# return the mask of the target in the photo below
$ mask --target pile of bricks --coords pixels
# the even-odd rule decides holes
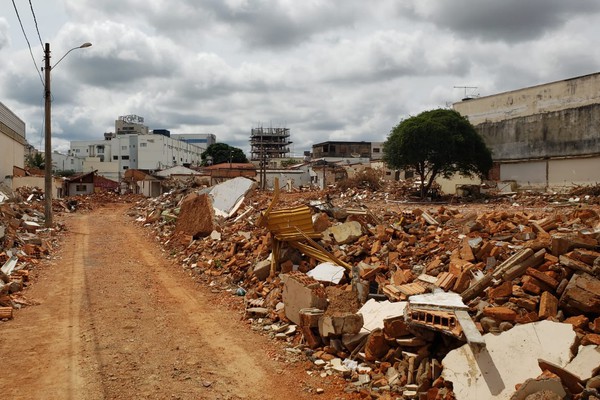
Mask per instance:
[[[361,305],[369,298],[401,303],[416,295],[440,291],[456,293],[466,306],[466,311],[480,333],[500,333],[520,324],[548,320],[572,324],[581,345],[600,345],[600,215],[593,207],[567,201],[554,205],[532,195],[530,201],[542,207],[524,207],[515,203],[507,206],[505,200],[490,201],[490,205],[447,204],[442,206],[407,204],[390,201],[387,193],[355,190],[342,196],[334,191],[298,193],[282,196],[279,208],[310,204],[314,200],[330,199],[326,207],[315,206],[313,218],[315,230],[323,233],[323,238],[316,241],[319,246],[353,268],[338,285],[320,282],[323,287],[335,287],[341,297],[351,293]],[[175,231],[179,203],[186,193],[180,190],[157,199],[140,202],[132,213],[143,223],[154,228],[157,237],[193,275],[212,281],[214,286],[232,290],[242,288],[247,302],[257,314],[245,314],[255,323],[267,325],[279,322],[300,324],[297,333],[286,337],[291,346],[302,347],[320,373],[341,372],[351,381],[349,390],[373,393],[398,392],[408,397],[433,398],[451,398],[451,384],[440,378],[442,357],[465,342],[464,334],[456,330],[456,313],[444,311],[421,313],[414,311],[409,318],[402,316],[386,319],[382,328],[374,330],[358,342],[347,339],[361,326],[355,309],[336,310],[335,294],[327,294],[328,305],[309,303],[296,321],[283,306],[286,283],[291,276],[305,275],[320,262],[293,248],[283,249],[274,275],[268,259],[273,241],[273,234],[258,224],[260,212],[269,206],[269,194],[254,192],[249,195],[235,216],[219,223],[211,234],[201,238],[190,237]],[[346,224],[359,225],[359,235],[344,235],[333,230]],[[361,362],[357,368],[329,364],[337,359]]]
[[[21,291],[28,284],[30,277],[30,272],[36,268],[42,258],[47,256],[54,245],[53,238],[54,232],[44,229],[43,205],[43,198],[40,190],[33,188],[19,188],[15,193],[11,192],[9,196],[0,203],[0,319],[11,319],[14,315],[13,310],[29,305],[29,301],[22,296]],[[59,226],[57,230],[63,229]]]

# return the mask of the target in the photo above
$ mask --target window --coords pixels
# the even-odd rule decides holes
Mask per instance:
[[[140,145],[140,147],[147,147],[147,143],[145,142],[141,142]]]
[[[129,156],[128,155],[124,155],[120,158],[123,160],[129,160]]]
[[[85,192],[87,190],[87,186],[83,184],[81,185],[76,185],[76,191],[79,192]]]
[[[114,157],[113,155],[113,160],[118,160],[118,156],[116,154]]]
[[[373,153],[380,153],[380,148],[374,148],[373,151]]]
[[[71,159],[70,162],[72,166],[74,163],[74,159]]]
[[[121,146],[121,150],[127,150],[127,146]]]
[[[78,153],[80,152],[80,149],[75,149],[75,152]]]
[[[127,170],[128,168],[128,166],[123,166],[122,168],[123,170]]]

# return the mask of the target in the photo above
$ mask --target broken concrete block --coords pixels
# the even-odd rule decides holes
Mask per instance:
[[[261,260],[263,261],[258,261],[254,266],[252,272],[252,274],[262,281],[266,280],[269,276],[270,275],[271,261],[269,260]]]
[[[566,398],[566,392],[562,385],[560,379],[552,378],[540,378],[538,379],[529,379],[524,382],[510,399],[511,400],[528,400],[530,395],[538,394],[543,391],[543,396],[538,398],[542,398],[545,400],[558,400]]]
[[[537,377],[541,372],[538,366],[538,358],[549,360],[559,365],[566,365],[571,359],[570,350],[576,339],[576,335],[571,325],[547,321],[543,321],[522,325],[518,325],[511,329],[498,335],[490,334],[483,335],[487,346],[475,351],[471,346],[465,345],[450,352],[442,361],[444,368],[441,376],[447,381],[452,382],[457,400],[469,399],[509,399],[515,391],[515,385],[522,383],[528,379]]]
[[[576,394],[581,393],[583,389],[583,385],[577,377],[566,370],[565,370],[563,366],[557,364],[540,358],[538,360],[538,364],[541,370],[543,370],[545,374],[548,372],[560,378],[563,384],[572,394]]]
[[[585,346],[580,346],[577,354],[564,368],[564,369],[577,377],[580,381],[584,382],[596,375],[600,372],[600,348],[595,345],[589,345]]]
[[[409,302],[393,302],[387,301],[379,302],[374,299],[369,299],[357,312],[363,315],[364,324],[361,332],[368,333],[378,328],[383,330],[384,326],[384,320],[390,318],[403,316],[405,308]]]
[[[314,279],[300,272],[293,272],[283,275],[284,286],[282,295],[285,308],[285,313],[286,317],[296,324],[300,326],[300,321],[299,310],[306,308],[316,308],[324,310],[327,308],[327,298],[324,288]]]
[[[312,277],[318,281],[339,284],[342,278],[344,278],[345,268],[341,266],[335,264],[331,262],[325,262],[318,265],[307,273],[307,275]]]
[[[362,227],[360,223],[356,221],[352,221],[341,224],[332,226],[323,232],[323,237],[325,240],[332,235],[337,244],[346,244],[351,243],[355,241],[362,236]]]
[[[323,315],[318,321],[319,334],[323,337],[337,336],[345,334],[355,334],[359,333],[364,323],[362,314],[346,313],[335,315]]]

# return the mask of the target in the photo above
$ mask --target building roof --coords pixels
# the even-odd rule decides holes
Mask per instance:
[[[164,169],[155,173],[154,175],[157,176],[167,177],[173,175],[200,175],[200,173],[199,172],[189,168],[179,165]]]
[[[93,183],[93,178],[97,171],[98,170],[94,170],[94,171],[79,174],[64,178],[66,179],[64,180],[70,183],[77,182],[82,182],[87,179],[88,180],[92,180]]]
[[[222,163],[218,164],[202,168],[205,170],[209,170],[230,169],[239,169],[252,170],[256,170],[256,166],[254,164],[250,163]]]

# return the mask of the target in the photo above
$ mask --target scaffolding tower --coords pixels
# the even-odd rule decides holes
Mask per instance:
[[[259,161],[277,158],[286,158],[290,150],[289,145],[293,142],[289,141],[290,133],[288,128],[253,128],[251,131],[251,137],[250,141],[251,145],[251,161]]]
[[[266,170],[270,160],[286,158],[290,150],[289,145],[293,142],[289,141],[290,133],[288,128],[266,128],[261,127],[251,129],[251,136],[250,140],[251,148],[251,161],[259,161],[261,189],[266,189]]]

